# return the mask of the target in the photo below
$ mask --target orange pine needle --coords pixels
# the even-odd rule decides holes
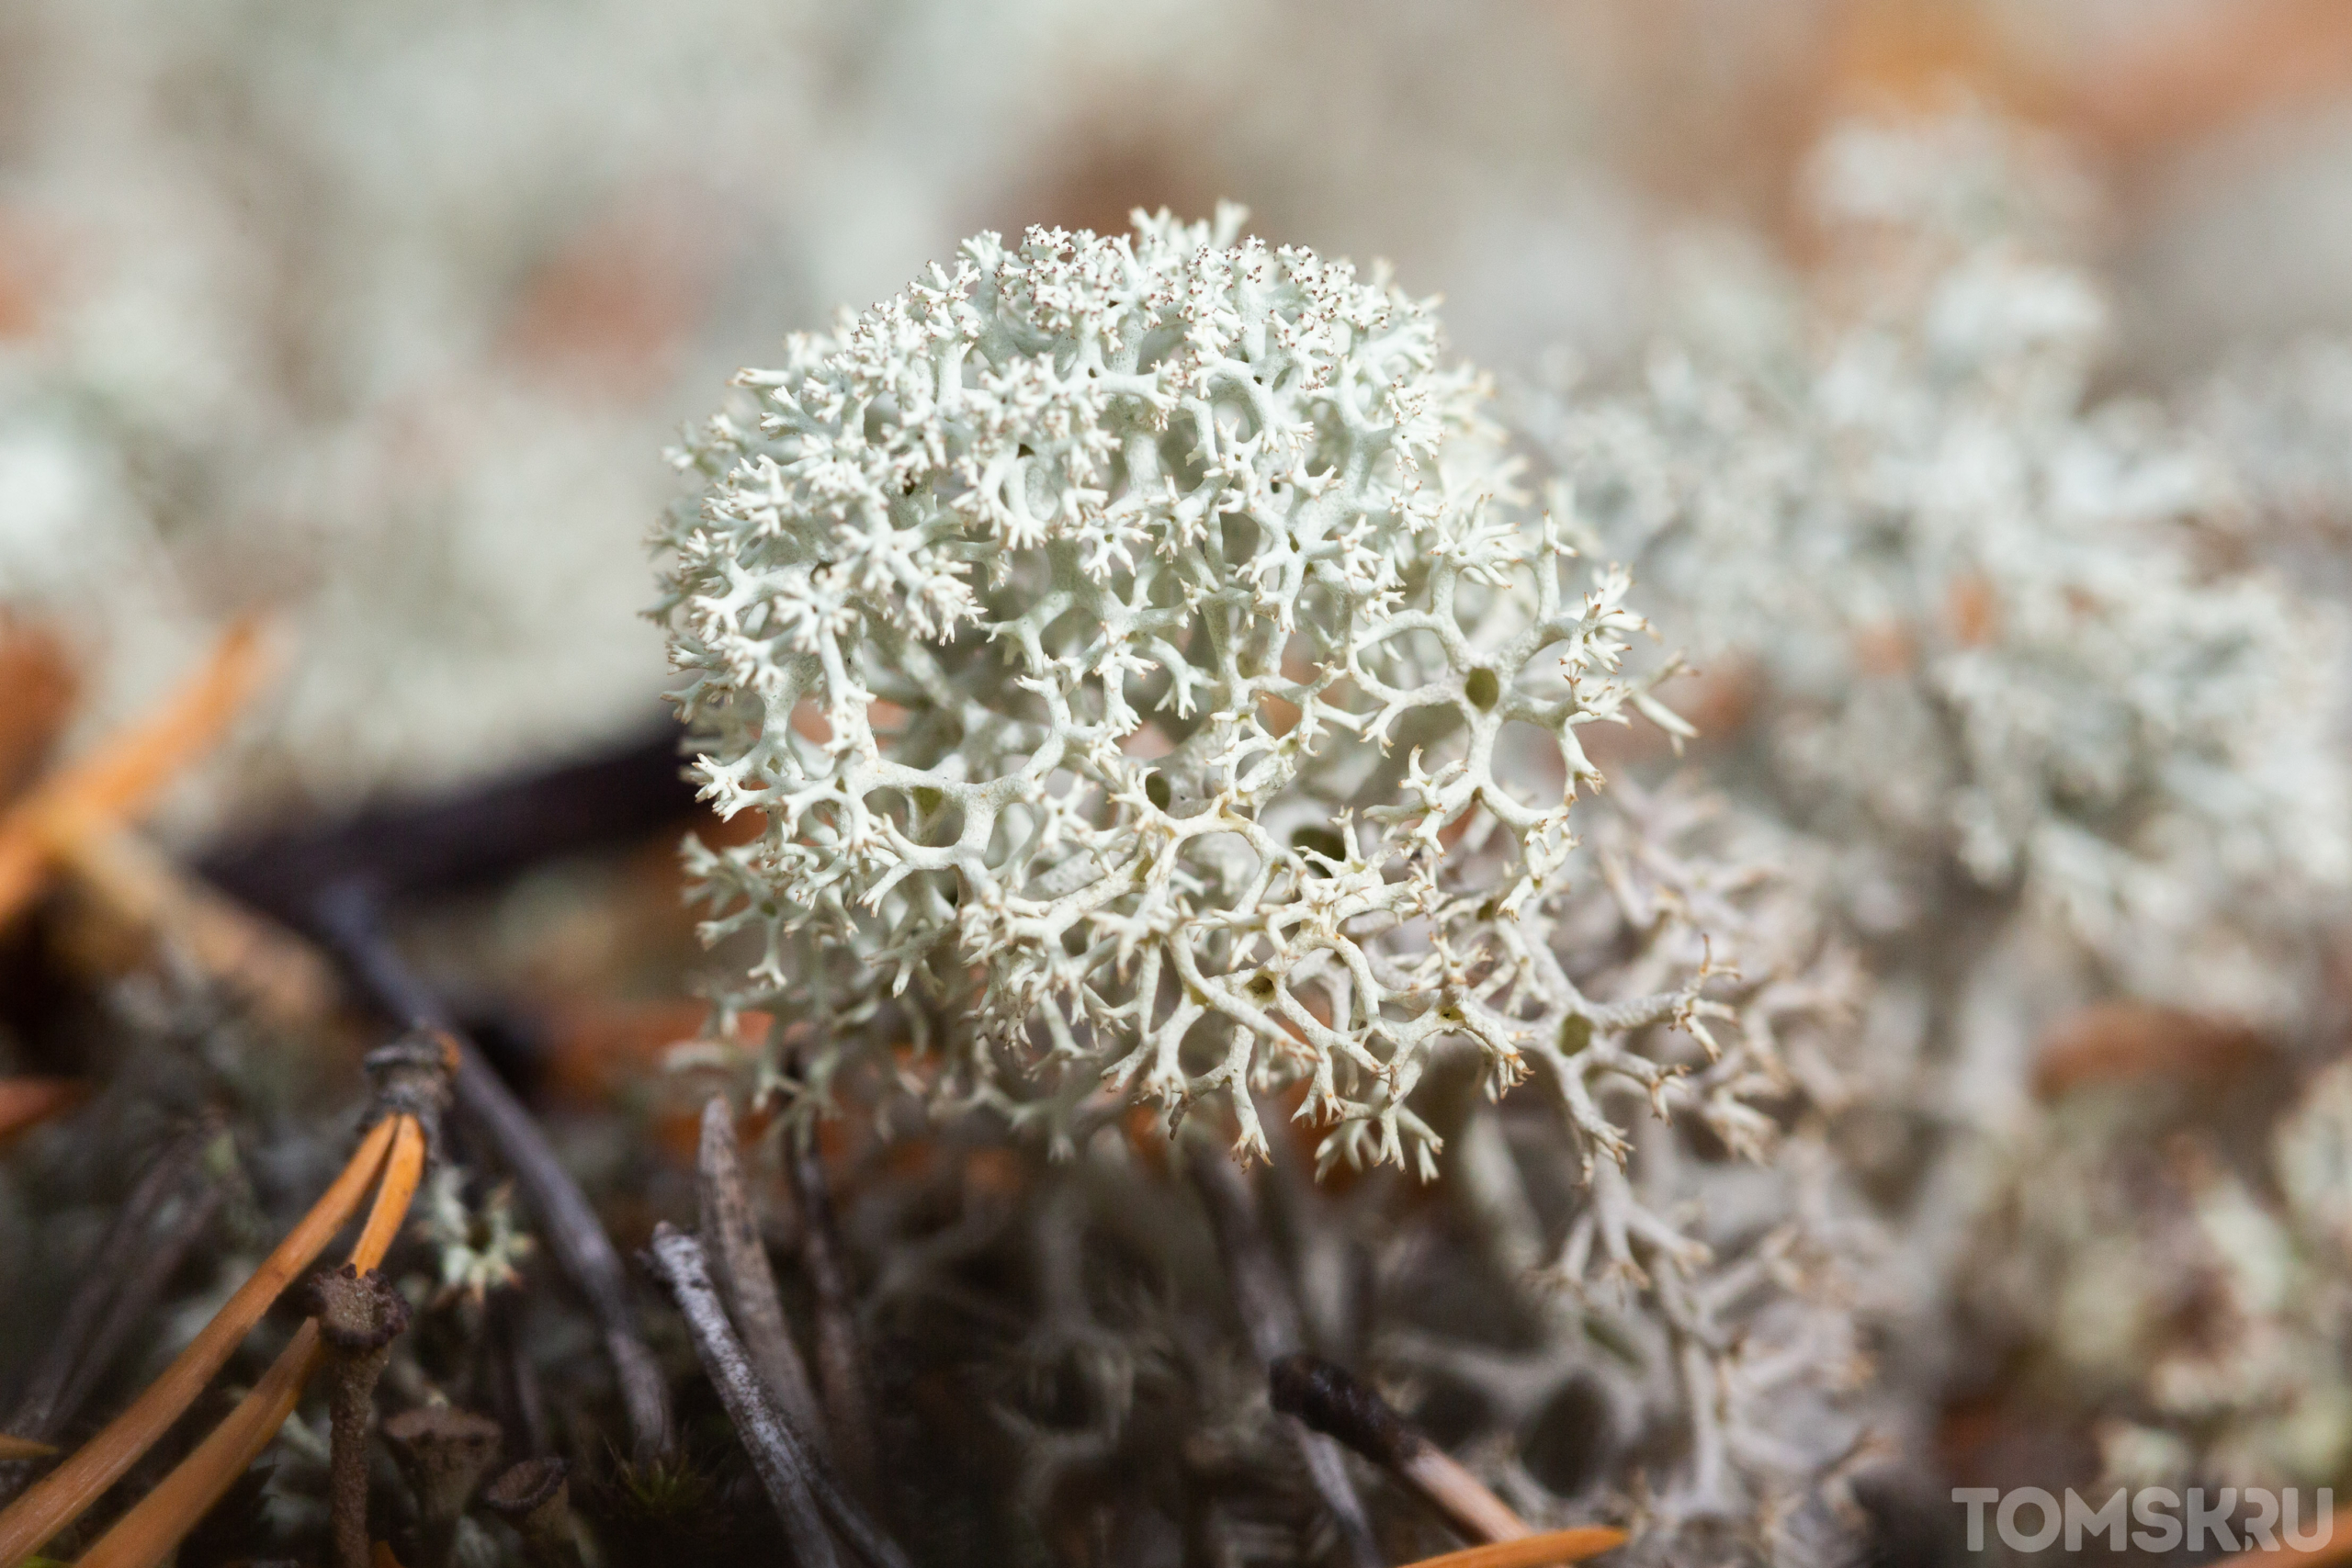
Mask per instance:
[[[48,874],[59,838],[92,824],[126,818],[143,809],[173,777],[215,744],[259,684],[265,658],[257,626],[248,619],[225,633],[204,670],[148,718],[109,738],[90,756],[54,773],[0,818],[0,922],[11,918],[38,894]]]
[[[14,1564],[35,1551],[90,1506],[182,1416],[270,1305],[356,1212],[385,1162],[396,1131],[390,1118],[370,1131],[328,1190],[170,1366],[114,1421],[0,1514],[0,1564]]]
[[[0,690],[7,693],[7,701],[0,705],[0,801],[12,796],[36,774],[74,709],[79,683],[64,646],[46,629],[0,615]]]
[[[1629,1539],[1624,1531],[1610,1528],[1582,1527],[1475,1547],[1418,1561],[1406,1568],[1542,1568],[1581,1562],[1616,1548]]]
[[[166,942],[272,1021],[295,1028],[314,1027],[334,1003],[335,980],[324,959],[294,935],[207,886],[134,832],[108,818],[84,819],[52,838],[53,864],[68,872],[90,903],[90,920],[69,923],[68,957],[110,973],[127,965],[156,942]]]
[[[78,1101],[86,1091],[86,1085],[78,1079],[49,1077],[26,1077],[0,1079],[0,1140],[43,1121]]]
[[[352,1265],[363,1271],[379,1268],[397,1235],[423,1175],[427,1145],[421,1126],[412,1116],[398,1116],[394,1141],[373,1208],[351,1255]]]
[[[0,1434],[0,1460],[17,1461],[36,1461],[52,1456],[58,1451],[52,1445],[6,1434]]]
[[[119,1519],[79,1561],[79,1568],[151,1568],[166,1558],[270,1443],[298,1403],[308,1380],[322,1358],[315,1322],[305,1322],[263,1377],[231,1413],[168,1476]],[[362,1270],[377,1267],[398,1234],[422,1175],[426,1144],[417,1122],[405,1115],[397,1118],[397,1134],[372,1210],[350,1259]]]

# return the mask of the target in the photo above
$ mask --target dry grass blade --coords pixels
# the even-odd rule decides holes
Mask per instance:
[[[276,1436],[300,1399],[305,1384],[322,1358],[316,1322],[305,1322],[263,1377],[222,1422],[160,1483],[127,1513],[79,1561],[80,1568],[150,1568],[164,1560]],[[423,1172],[426,1141],[415,1119],[402,1115],[381,1125],[397,1129],[376,1200],[350,1259],[362,1271],[379,1266],[404,1220]]]
[[[215,744],[259,683],[263,670],[263,651],[256,625],[243,621],[225,634],[204,671],[146,720],[107,739],[91,756],[52,773],[0,818],[0,923],[15,916],[38,894],[53,863],[60,838],[96,822],[113,822],[140,811],[177,773]]]
[[[134,832],[106,819],[86,819],[52,837],[54,858],[91,905],[88,916],[108,957],[101,970],[126,968],[159,942],[169,947],[270,1021],[288,1029],[316,1028],[335,1004],[335,980],[327,962],[292,933],[196,880]]]
[[[272,1303],[356,1213],[384,1165],[396,1131],[389,1120],[371,1130],[329,1190],[171,1365],[114,1421],[0,1515],[0,1563],[15,1563],[31,1553],[94,1503],[187,1408]]]
[[[1403,1568],[1544,1568],[1586,1561],[1623,1544],[1628,1538],[1624,1531],[1608,1528],[1582,1527],[1476,1547],[1418,1561]]]

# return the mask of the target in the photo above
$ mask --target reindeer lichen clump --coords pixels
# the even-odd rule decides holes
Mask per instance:
[[[1143,218],[1131,237],[1032,230],[1017,246],[983,234],[901,295],[786,345],[784,367],[737,378],[755,406],[718,418],[679,457],[707,487],[668,527],[667,615],[707,794],[725,816],[757,807],[768,825],[755,844],[693,855],[720,934],[763,928],[753,999],[822,1023],[804,1071],[820,1086],[890,992],[971,1025],[953,1057],[969,1097],[1031,1115],[1006,1089],[1005,1059],[1062,1067],[1061,1111],[1107,1079],[1174,1110],[1213,1094],[1233,1106],[1245,1145],[1263,1145],[1249,1090],[1305,1078],[1306,1116],[1334,1124],[1325,1157],[1429,1159],[1435,1136],[1405,1102],[1441,1041],[1475,1042],[1496,1091],[1543,1070],[1594,1147],[1623,1146],[1590,1086],[1611,1074],[1661,1087],[1668,1071],[1624,1043],[1629,1032],[1674,1018],[1704,1028],[1694,973],[1606,1004],[1582,994],[1554,953],[1554,905],[1577,786],[1599,781],[1577,731],[1641,711],[1675,722],[1617,670],[1637,619],[1622,572],[1568,584],[1572,553],[1550,524],[1522,513],[1477,375],[1440,366],[1438,323],[1427,307],[1340,263],[1237,237],[1240,212],[1225,208],[1213,226]],[[790,939],[805,931],[825,961],[796,962]]]
[[[1718,324],[1655,352],[1639,384],[1617,398],[1578,397],[1534,417],[1573,491],[1581,543],[1631,563],[1655,592],[1662,625],[1711,663],[1745,671],[1759,771],[1803,828],[1849,847],[1850,906],[1869,930],[1949,941],[1949,918],[1973,899],[2012,903],[2052,949],[2078,954],[2095,987],[2268,1021],[2289,1017],[2311,992],[2310,923],[2352,878],[2346,778],[2331,740],[2341,685],[2339,626],[2285,581],[2241,564],[2233,477],[2214,443],[2147,399],[2092,397],[2112,313],[2098,278],[2066,261],[2052,152],[1974,113],[1917,125],[1855,123],[1830,139],[1815,161],[1815,206],[1844,283],[1809,310],[1780,290],[1732,283],[1712,307]]]

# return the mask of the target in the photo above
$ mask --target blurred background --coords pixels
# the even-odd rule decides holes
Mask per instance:
[[[1547,4],[938,3],[548,0],[304,6],[277,0],[18,0],[0,14],[0,601],[64,630],[82,669],[85,730],[116,722],[184,671],[230,615],[265,611],[286,673],[170,824],[184,831],[429,785],[593,746],[649,723],[664,678],[642,536],[676,489],[662,447],[784,334],[893,291],[970,231],[1042,223],[1117,229],[1136,205],[1200,215],[1228,196],[1269,240],[1393,265],[1408,289],[1442,295],[1454,347],[1510,377],[1564,355],[1602,368],[1627,356],[1672,305],[1677,265],[1698,243],[1804,261],[1798,174],[1825,129],[1847,113],[1970,102],[2049,135],[2079,188],[2075,243],[2117,291],[2116,383],[2170,392],[2248,353],[2352,323],[2352,15],[2332,0],[1556,0]]]
[[[52,759],[89,756],[203,668],[229,627],[255,619],[271,669],[219,751],[154,788],[164,843],[188,852],[407,797],[467,802],[469,838],[429,812],[378,837],[379,883],[435,896],[531,866],[481,903],[442,903],[397,932],[557,1136],[626,1252],[664,1214],[691,1214],[689,1099],[645,1070],[703,1028],[708,964],[680,907],[673,766],[657,739],[652,795],[580,859],[530,835],[558,796],[479,785],[657,736],[667,679],[647,536],[688,490],[663,450],[786,335],[893,293],[978,229],[1125,228],[1130,209],[1247,204],[1256,234],[1393,269],[1411,293],[1441,296],[1453,351],[1492,370],[1532,450],[1550,404],[1635,381],[1654,343],[1681,339],[1756,362],[1758,386],[1811,360],[1744,350],[1911,309],[1922,292],[1862,286],[1873,220],[2075,269],[2100,320],[2086,388],[2062,376],[2060,407],[1988,397],[2030,440],[2153,430],[2165,456],[2221,453],[2232,490],[2181,541],[2131,516],[2093,518],[2098,569],[2171,551],[2196,566],[2147,640],[2234,648],[2207,586],[2250,563],[2333,612],[2352,599],[2352,6],[2338,0],[1195,0],[832,3],[808,0],[11,0],[0,8],[0,800]],[[1882,985],[1843,1100],[1807,1089],[1870,1205],[1910,1243],[1909,1304],[1885,1404],[1918,1473],[2016,1482],[2130,1472],[2340,1478],[2352,1458],[2351,958],[2338,885],[2275,915],[2311,951],[2249,938],[2270,1002],[2222,995],[2127,927],[2114,940],[2164,973],[2041,987],[2046,929],[1951,873],[1940,839],[1914,856],[1929,893],[1910,926],[1847,910]],[[2095,1425],[2173,1342],[2235,1348],[2211,1381],[2275,1427],[2199,1472],[2138,1426],[2113,1441]],[[1536,1393],[1521,1362],[1494,1362],[1488,1381],[1535,1413],[1487,1451],[1549,1507],[1589,1483],[1600,1461],[1524,1435],[1592,1426],[1565,1354]],[[103,1069],[123,1027],[17,985],[0,1019],[1,1059],[136,1100],[139,1074]],[[1998,598],[1965,554],[1917,573],[1956,660],[2001,637]],[[208,875],[265,910],[365,834],[207,861]],[[36,1233],[45,1171],[77,1153],[62,1127],[0,1199],[0,1257],[73,1258],[82,1233]],[[347,1094],[352,1059],[254,1055],[255,1103]],[[2225,729],[2311,671],[2248,658],[2246,683],[2182,682]],[[1967,1182],[1939,1189],[1927,1134],[1952,1121],[2000,1134]],[[1672,694],[1718,738],[1765,708],[1735,679]],[[2313,1262],[2299,1274],[2243,1241],[2284,1191]],[[1859,690],[1917,651],[1849,605]],[[287,1193],[330,1168],[324,1136],[287,1116]],[[2332,767],[2352,726],[2345,671],[2310,652],[2339,724],[2307,748]],[[2204,1432],[2229,1400],[2197,1383],[2162,1412]],[[0,1306],[0,1339],[29,1347],[54,1328],[27,1302]],[[2197,1140],[2209,1133],[2259,1177],[2223,1190]],[[2049,650],[2027,647],[1997,702],[2041,691]],[[852,1198],[899,1179],[862,1131]],[[1521,1148],[1554,1148],[1544,1108],[1513,1102]],[[1971,1102],[1935,1051],[1986,1067],[1995,1092]],[[1804,1475],[1862,1463],[1840,1426]],[[1506,1296],[1529,1261],[1498,1244],[1487,1297]],[[101,1213],[113,1168],[57,1184]],[[1876,773],[1918,782],[1863,715]],[[1700,758],[1758,800],[1755,760]],[[18,944],[0,976],[73,968]],[[2190,752],[2153,704],[2144,750]],[[1854,124],[1928,126],[1918,138],[1838,139]],[[2030,757],[2034,809],[2070,801]],[[2297,750],[2268,730],[2223,760]],[[1389,1238],[1374,1188],[1353,1222]],[[2084,1111],[2075,1080],[2126,1087]],[[2053,1219],[2032,1198],[2089,1194]]]

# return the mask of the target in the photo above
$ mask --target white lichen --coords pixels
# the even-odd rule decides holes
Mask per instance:
[[[1532,412],[1573,494],[1579,542],[1642,575],[1668,628],[1702,663],[1753,678],[1747,733],[1783,811],[1806,829],[1849,847],[1849,907],[1866,930],[1928,931],[1971,886],[2012,900],[2090,966],[2093,986],[2256,1017],[2284,1017],[2310,992],[2308,949],[2297,934],[2352,875],[2352,796],[2333,740],[2343,662],[2335,622],[2272,576],[2242,566],[2231,513],[2236,490],[2217,452],[2148,401],[2090,400],[2109,311],[2093,277],[2035,252],[2022,220],[1969,227],[1938,200],[1923,215],[1881,191],[1824,213],[1852,250],[1842,299],[1727,346],[1688,341],[1660,346],[1630,392]],[[1929,127],[1905,169],[1932,168],[1952,137]],[[1850,146],[1819,184],[1839,191],[1859,182]],[[1907,230],[1859,233],[1853,209]]]
[[[1105,1079],[1174,1109],[1220,1094],[1252,1147],[1263,1145],[1247,1089],[1306,1078],[1305,1117],[1333,1123],[1325,1157],[1429,1159],[1434,1138],[1405,1101],[1442,1043],[1475,1044],[1496,1092],[1541,1070],[1595,1152],[1624,1145],[1594,1085],[1628,1078],[1664,1097],[1676,1075],[1627,1044],[1630,1032],[1673,1019],[1705,1036],[1704,963],[1639,994],[1598,1000],[1571,979],[1554,947],[1571,802],[1597,776],[1577,731],[1640,712],[1676,724],[1617,669],[1638,620],[1622,571],[1568,586],[1572,553],[1551,525],[1519,510],[1478,377],[1441,366],[1434,316],[1390,286],[1303,251],[1238,240],[1238,209],[1208,226],[1143,218],[1132,237],[1033,230],[1017,247],[983,234],[903,294],[786,346],[784,367],[741,376],[753,405],[720,418],[680,457],[708,487],[668,528],[667,615],[707,795],[724,815],[765,813],[757,843],[693,855],[718,915],[708,933],[763,929],[758,1001],[820,1023],[805,1072],[820,1084],[869,1024],[881,989],[973,1026],[955,1065],[968,1093],[1023,1115],[1002,1077],[1043,1058],[1075,1095]],[[823,956],[796,960],[787,939],[807,931]]]

